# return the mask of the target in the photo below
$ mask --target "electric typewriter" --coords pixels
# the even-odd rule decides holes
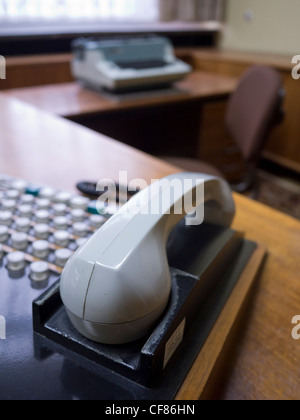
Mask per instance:
[[[120,92],[136,90],[141,90],[153,87],[169,85],[183,78],[191,72],[192,68],[187,64],[177,58],[174,53],[174,49],[170,41],[166,37],[151,36],[147,37],[119,38],[103,40],[88,38],[83,38],[75,40],[72,45],[74,56],[72,62],[72,71],[75,79],[82,82],[86,85],[96,89],[101,89],[113,92]]]

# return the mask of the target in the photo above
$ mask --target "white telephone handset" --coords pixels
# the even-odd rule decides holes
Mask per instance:
[[[201,174],[181,173],[164,178],[136,195],[79,249],[68,262],[62,274],[60,286],[61,297],[71,322],[80,333],[91,340],[105,344],[121,344],[136,340],[148,333],[165,310],[169,300],[172,286],[166,250],[167,240],[172,229],[188,214],[187,224],[198,224],[203,221],[222,226],[230,226],[235,213],[235,207],[230,188],[226,182],[219,178]],[[196,218],[191,214],[196,212]]]

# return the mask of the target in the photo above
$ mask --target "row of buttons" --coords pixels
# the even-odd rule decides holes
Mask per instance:
[[[18,191],[14,190],[9,190],[5,191],[0,189],[0,202],[1,200],[0,209],[3,211],[15,211],[17,208],[21,215],[30,214],[39,210],[49,210],[55,215],[63,215],[63,214],[73,210],[79,210],[86,211],[93,214],[98,214],[98,206],[100,206],[100,212],[104,210],[104,204],[96,201],[90,201],[88,198],[80,196],[74,196],[64,202],[51,202],[49,199],[37,197],[29,193],[20,195]],[[76,211],[72,213],[77,218],[81,213]]]
[[[68,232],[64,231],[58,231],[54,232],[53,237],[53,241],[42,240],[38,240],[25,233],[20,232],[16,232],[8,230],[5,234],[5,238],[2,235],[1,239],[6,239],[0,241],[2,244],[6,244],[11,245],[11,247],[17,250],[25,251],[30,243],[32,247],[32,251],[33,255],[39,258],[47,258],[48,253],[52,250],[53,251],[59,248],[65,248],[69,247],[70,243],[75,243],[71,248],[74,250],[78,248],[84,244],[87,238],[77,238],[70,236]],[[1,233],[8,228],[0,226],[0,233]]]
[[[5,252],[7,253],[7,269],[11,271],[19,271],[24,269],[28,260],[33,262],[44,262],[48,270],[55,272],[59,271],[55,266],[62,268],[64,267],[69,259],[74,253],[69,249],[64,249],[62,248],[55,251],[55,255],[54,264],[50,263],[46,261],[37,261],[32,257],[24,252],[20,251],[7,252],[5,245],[0,244],[0,260],[2,260]],[[37,257],[37,259],[42,257]]]
[[[76,236],[82,237],[95,230],[100,228],[106,221],[102,216],[92,215],[88,221],[78,221],[74,223],[65,216],[59,216],[52,219],[48,217],[48,214],[36,214],[34,222],[26,217],[15,217],[11,212],[0,212],[0,225],[3,226],[11,227],[20,232],[28,232],[32,228],[34,229],[36,235],[45,234],[44,229],[39,226],[42,225],[47,225],[49,232],[51,227],[55,230],[65,230],[69,229]]]
[[[75,196],[71,194],[66,192],[52,193],[51,194],[47,193],[48,189],[37,190],[33,191],[29,188],[20,191],[16,189],[9,189],[6,191],[1,191],[0,198],[5,199],[6,202],[12,202],[10,203],[5,203],[5,205],[14,205],[15,201],[19,200],[21,204],[31,204],[35,203],[37,207],[42,208],[46,208],[50,206],[52,202],[56,204],[65,204],[69,205],[72,209],[86,209],[90,201],[88,198],[81,196]],[[35,199],[38,195],[38,197],[35,201]]]
[[[7,211],[9,212],[13,212],[17,211],[20,216],[30,217],[34,213],[41,211],[47,211],[55,216],[63,216],[69,214],[73,220],[79,220],[83,218],[85,213],[83,209],[69,209],[66,204],[61,203],[52,205],[45,202],[49,200],[41,200],[37,201],[33,204],[23,204],[18,202],[14,200],[8,200],[4,199],[2,201],[0,210],[3,212]],[[29,194],[28,197],[32,197]]]
[[[6,198],[11,199],[16,199],[25,193],[41,199],[46,199],[52,202],[57,203],[62,203],[69,204],[73,208],[80,208],[85,209],[89,202],[88,198],[81,196],[75,196],[69,192],[61,191],[57,191],[54,189],[47,187],[42,187],[31,184],[23,180],[15,179],[11,176],[0,174],[0,185],[3,189],[7,190],[5,194]]]
[[[28,262],[30,263],[29,268],[29,276],[33,288],[44,288],[48,286],[48,282],[52,274],[58,275],[61,274],[63,268],[72,255],[73,253],[68,249],[60,249],[55,252],[55,265],[43,260],[35,260],[32,256],[20,251],[11,251],[10,249],[6,249],[6,246],[0,244],[0,262],[3,260],[5,252],[7,254],[6,259],[6,268],[12,276],[23,276],[23,272],[25,271]]]
[[[86,197],[75,195],[62,191],[57,191],[51,188],[35,186],[22,180],[17,180],[5,175],[0,175],[0,260],[11,274],[15,272],[14,276],[22,275],[22,271],[29,270],[29,277],[35,284],[42,284],[47,281],[52,274],[58,275],[62,272],[63,268],[76,249],[83,245],[90,235],[102,226],[107,220],[103,215],[99,214],[97,202],[91,201]]]

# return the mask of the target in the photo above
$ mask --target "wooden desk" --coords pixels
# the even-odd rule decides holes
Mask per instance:
[[[1,94],[0,99],[1,112],[0,117],[1,134],[0,147],[0,167],[2,173],[8,173],[14,176],[20,176],[29,181],[50,184],[57,188],[74,189],[74,181],[81,179],[88,179],[115,178],[120,170],[128,171],[129,177],[134,178],[140,177],[141,161],[143,169],[143,177],[150,183],[152,175],[161,177],[169,174],[173,167],[167,165],[159,160],[144,153],[68,121],[37,110],[29,105]],[[76,173],[73,172],[76,165]]]
[[[197,71],[195,71],[182,81],[175,84],[175,89],[165,89],[155,92],[146,92],[126,95],[123,99],[118,99],[108,95],[94,92],[90,90],[83,88],[76,82],[64,84],[59,84],[28,88],[7,90],[3,92],[30,104],[38,108],[66,118],[72,118],[80,116],[131,109],[138,109],[141,107],[147,107],[195,101],[204,101],[216,99],[225,98],[234,91],[237,82],[235,78],[223,76]]]
[[[232,140],[225,134],[224,113],[229,95],[233,92],[236,86],[237,80],[230,77],[195,71],[182,81],[176,84],[174,89],[165,89],[161,91],[130,94],[119,100],[81,87],[78,83],[57,84],[37,87],[9,90],[4,92],[9,95],[15,97],[36,107],[68,119],[149,153],[159,156],[172,155],[191,157],[197,157],[218,167],[223,173],[224,167],[234,167],[239,169],[228,174],[228,180],[234,182],[243,170],[240,154],[228,154],[227,150],[232,147]],[[219,139],[212,143],[211,139]]]
[[[263,271],[259,277],[257,286],[243,322],[239,323],[242,327],[237,336],[228,336],[229,355],[225,360],[226,368],[217,376],[213,375],[207,390],[207,397],[230,399],[299,399],[300,391],[299,358],[300,342],[292,340],[291,333],[292,328],[291,321],[294,316],[300,314],[300,222],[235,193],[237,214],[234,224],[235,228],[246,232],[247,238],[267,244],[269,254]],[[14,99],[0,94],[1,115],[0,164],[1,172],[61,188],[73,189],[76,181],[81,178],[97,179],[103,177],[117,178],[119,170],[128,170],[129,178],[144,177],[148,182],[179,170],[143,153],[72,123],[37,110]],[[181,399],[197,399],[199,395],[199,379],[201,375],[196,366],[191,371],[177,396]]]

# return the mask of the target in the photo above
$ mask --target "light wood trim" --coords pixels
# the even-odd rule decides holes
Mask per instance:
[[[299,174],[300,174],[300,162],[294,162],[290,160],[280,156],[268,150],[265,150],[262,155],[264,158],[281,166],[289,169]]]
[[[43,65],[47,65],[55,63],[58,64],[70,64],[72,56],[69,52],[68,54],[43,54],[39,55],[17,56],[7,57],[6,60],[7,69],[12,67],[23,66],[31,66],[43,64]]]
[[[255,62],[261,64],[271,65],[276,68],[289,71],[293,68],[290,55],[281,55],[271,54],[255,53],[240,51],[234,51],[211,48],[199,48],[188,47],[184,48],[176,48],[176,55],[180,58],[189,60],[190,59],[198,59],[218,61],[226,61],[237,62],[245,64],[252,64]],[[8,57],[7,60],[7,67],[16,66],[29,66],[37,64],[61,63],[70,64],[72,56],[71,52],[63,54],[48,54]]]
[[[233,326],[238,319],[241,308],[248,296],[264,259],[266,252],[266,247],[261,244],[256,250],[244,271],[240,279],[217,320],[211,333],[194,363],[193,367],[189,373],[176,397],[176,400],[196,400],[200,399],[207,383],[220,355]]]
[[[238,63],[245,65],[253,65],[253,63],[271,66],[277,68],[278,70],[291,71],[293,66],[291,62],[291,55],[286,55],[263,53],[250,52],[231,50],[224,50],[213,48],[179,48],[176,50],[178,57],[192,57],[194,61],[200,62],[202,60],[206,61]]]
[[[111,96],[95,92],[81,87],[78,83],[58,84],[46,86],[7,90],[2,92],[19,99],[36,107],[60,116],[71,118],[90,114],[111,111],[117,111],[136,108],[197,101],[202,101],[228,97],[235,89],[237,82],[234,78],[197,71],[194,71],[182,81],[175,84],[175,89],[167,89],[157,93],[149,92],[127,95],[128,99],[118,99]]]
[[[66,83],[74,80],[71,74],[70,62],[71,60],[71,54],[51,54],[47,55],[42,55],[18,57],[6,57],[6,80],[0,80],[0,90],[33,86],[38,86],[56,83]]]

